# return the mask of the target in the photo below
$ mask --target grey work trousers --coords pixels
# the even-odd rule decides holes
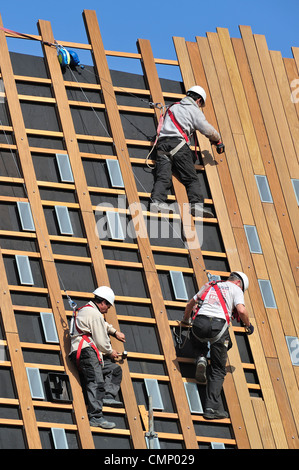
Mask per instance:
[[[194,166],[193,153],[189,146],[186,143],[171,159],[163,155],[163,152],[169,152],[178,145],[181,139],[177,138],[160,138],[157,144],[157,153],[155,173],[155,181],[151,196],[152,200],[156,200],[162,202],[166,202],[168,192],[172,185],[172,173],[174,172],[186,188],[188,198],[190,203],[203,203],[204,199],[201,190],[201,186]]]
[[[207,376],[206,397],[205,408],[211,408],[215,410],[223,411],[222,406],[221,395],[224,379],[226,375],[227,352],[232,346],[228,328],[217,342],[210,344],[210,363],[207,368]],[[192,328],[191,340],[197,357],[206,356],[208,352],[208,343],[199,341],[195,336],[195,335],[200,338],[213,338],[220,332],[226,320],[221,320],[214,317],[210,317],[200,314],[194,320]]]
[[[104,362],[104,366],[101,365],[95,352],[91,347],[82,348],[79,364],[80,368],[79,371],[85,397],[87,401],[89,420],[93,417],[99,418],[103,415],[102,411],[103,401],[104,397],[111,397],[115,398],[120,388],[122,377],[122,371],[121,367],[110,359],[105,357]],[[76,352],[73,352],[70,359],[76,363]]]

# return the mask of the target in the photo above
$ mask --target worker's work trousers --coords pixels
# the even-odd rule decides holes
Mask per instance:
[[[186,188],[188,198],[190,203],[203,203],[203,196],[202,196],[200,183],[194,166],[193,153],[189,146],[186,144],[171,158],[163,155],[163,152],[169,152],[181,142],[181,139],[175,138],[161,138],[157,144],[156,168],[155,181],[151,196],[152,200],[156,200],[160,202],[166,202],[168,192],[172,185],[172,173],[176,174],[176,175]]]
[[[210,344],[210,363],[207,368],[207,376],[206,397],[205,408],[211,408],[215,410],[223,411],[221,395],[224,379],[226,375],[227,351],[231,348],[232,344],[228,329],[226,329],[221,338],[214,343]],[[192,327],[191,340],[197,357],[208,355],[208,343],[199,341],[196,337],[203,338],[213,338],[220,332],[226,320],[222,320],[214,317],[210,317],[200,314],[195,319]]]
[[[115,398],[120,388],[120,384],[122,379],[122,369],[117,363],[112,362],[110,358],[104,358],[104,366],[101,365],[95,352],[90,346],[82,349],[79,363],[80,367],[79,371],[84,393],[88,406],[88,415],[90,420],[93,417],[100,418],[102,415],[103,398],[108,396]],[[71,359],[76,363],[76,351],[71,355]]]

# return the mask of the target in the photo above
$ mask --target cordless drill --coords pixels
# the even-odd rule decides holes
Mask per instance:
[[[218,154],[220,154],[224,153],[225,149],[225,147],[223,143],[222,143],[220,139],[216,144],[215,142],[216,148],[216,150]]]

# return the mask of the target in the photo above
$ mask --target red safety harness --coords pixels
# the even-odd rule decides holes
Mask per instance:
[[[83,333],[79,328],[77,324],[77,315],[79,311],[83,308],[89,307],[93,308],[93,306],[88,304],[74,311],[74,324],[79,335],[82,335],[81,341],[80,341],[78,349],[77,348],[76,361],[77,366],[79,369],[79,364],[81,353],[82,348],[83,346],[83,342],[85,341],[93,348],[97,355],[100,364],[102,365],[102,359],[99,351],[96,347],[95,345],[90,338],[91,338],[91,334],[89,333]]]
[[[180,102],[176,102],[169,106],[166,110],[165,115],[161,114],[158,125],[157,132],[157,136],[156,141],[158,140],[160,132],[166,116],[168,114],[171,120],[183,137],[188,145],[190,145],[190,143],[189,139],[187,135],[184,131],[179,123],[170,109],[174,104],[180,104]],[[195,154],[197,158],[197,147],[198,143],[197,141],[196,132],[194,132],[195,146]]]
[[[200,299],[201,302],[203,302],[211,288],[213,288],[216,292],[223,310],[224,311],[227,323],[228,324],[230,323],[230,319],[226,305],[225,300],[222,293],[217,284],[217,282],[224,282],[222,281],[211,281],[206,289],[203,293]],[[197,316],[200,309],[200,306],[198,306],[193,316],[192,320],[194,320],[196,316]]]

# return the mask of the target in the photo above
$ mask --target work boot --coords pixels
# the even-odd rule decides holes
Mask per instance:
[[[151,204],[150,205],[150,211],[156,213],[165,213],[169,214],[171,210],[168,204],[164,202],[156,200],[153,200]]]
[[[206,419],[223,419],[228,418],[228,413],[224,411],[216,410],[215,410],[211,408],[206,408],[205,412],[203,413],[203,417]]]
[[[213,212],[209,207],[205,207],[203,203],[193,203],[195,204],[191,204],[191,215],[195,216],[193,217],[211,218],[215,218],[215,216]]]
[[[195,378],[198,383],[205,384],[207,380],[206,377],[206,373],[207,361],[206,357],[202,356],[197,359],[196,366]]]
[[[111,429],[115,427],[117,425],[113,422],[110,422],[108,421],[103,417],[98,418],[94,417],[89,420],[90,426],[100,427],[104,429]]]
[[[124,407],[124,404],[120,401],[119,401],[112,397],[107,398],[109,397],[103,399],[103,405],[106,406],[118,408],[120,408]]]

